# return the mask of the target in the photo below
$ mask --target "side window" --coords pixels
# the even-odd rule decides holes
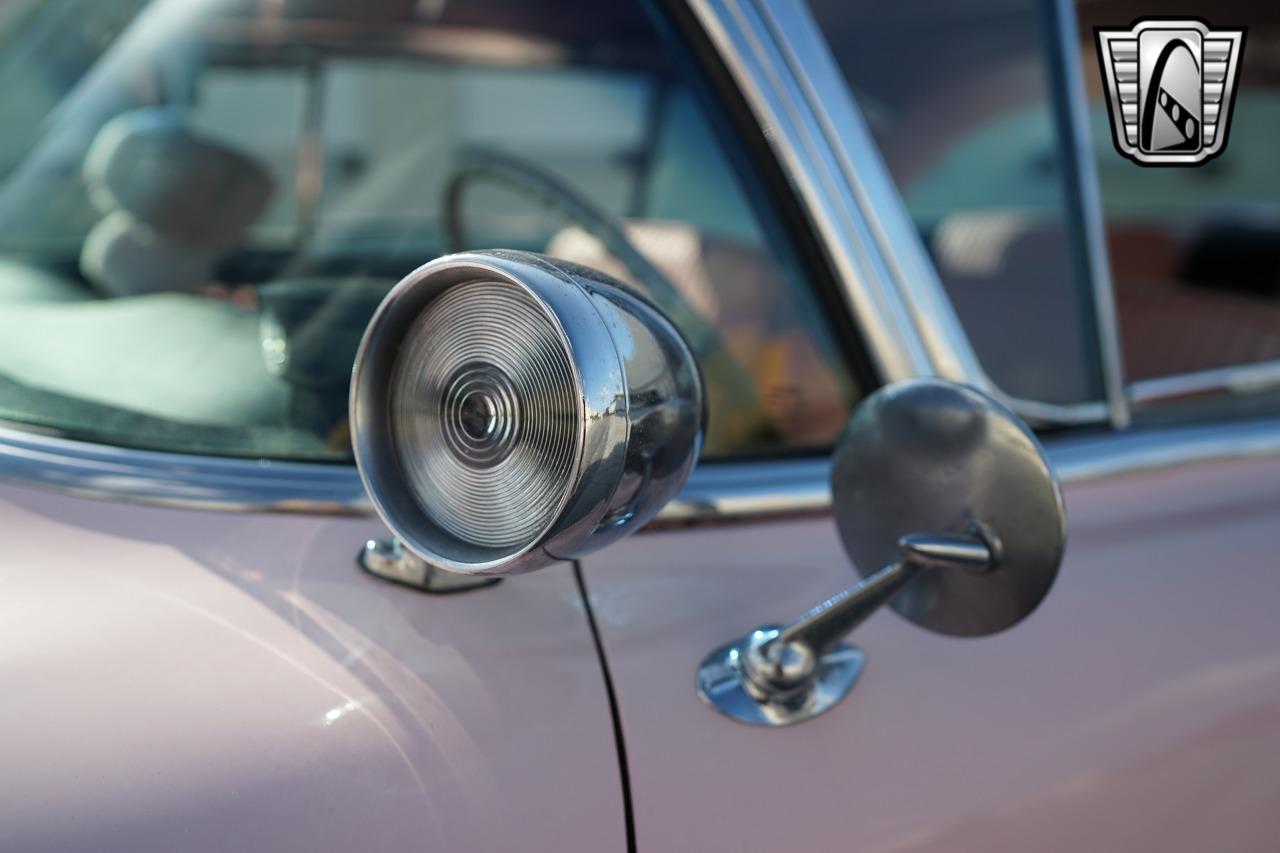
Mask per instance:
[[[943,283],[986,371],[1000,388],[1014,397],[1064,405],[1100,400],[1103,394],[1090,294],[1078,231],[1070,215],[1062,129],[1055,110],[1049,52],[1048,3],[1041,0],[987,0],[950,4],[924,2],[852,3],[841,0],[811,0],[810,5],[933,259]]]
[[[1280,75],[1273,57],[1280,46],[1280,15],[1273,4],[1232,3],[1212,8],[1176,0],[1153,10],[1122,2],[1077,2],[1078,56],[1087,90],[1090,149],[1098,175],[1125,377],[1136,416],[1159,419],[1273,412],[1280,408],[1280,393],[1258,393],[1265,385],[1273,390],[1280,370],[1280,172],[1274,152],[1280,125]],[[1044,0],[985,0],[943,7],[919,2],[860,4],[812,0],[812,9],[881,149],[983,365],[998,385],[1012,396],[1055,404],[1102,399],[1101,377],[1080,211],[1074,203],[1063,94],[1052,3]],[[1167,18],[1211,16],[1210,25],[1248,28],[1228,146],[1219,158],[1194,168],[1145,168],[1123,157],[1114,149],[1092,28],[1130,26],[1137,17],[1155,11]],[[1229,385],[1235,397],[1208,393]]]
[[[591,265],[645,287],[644,278],[609,251],[598,222],[615,227],[672,285],[664,289],[702,363],[709,390],[708,459],[825,449],[839,432],[858,393],[805,274],[764,196],[716,105],[643,3],[454,3],[212,0],[198,4],[116,0],[24,0],[18,13],[0,15],[0,116],[20,117],[24,133],[0,139],[0,419],[78,438],[180,452],[333,460],[349,459],[344,409],[351,361],[365,323],[384,293],[405,273],[442,252],[496,246],[539,251]]]
[[[311,87],[306,67],[267,68],[209,65],[200,70],[187,110],[191,129],[227,146],[250,153],[269,176],[274,191],[245,234],[242,245],[287,250],[301,237],[297,230],[305,216],[299,208],[307,185],[306,162],[300,159],[307,150],[304,134]]]
[[[1280,125],[1280,7],[1266,3],[1233,3],[1217,6],[1183,3],[1161,4],[1162,16],[1209,17],[1210,27],[1248,26],[1227,147],[1218,158],[1192,168],[1143,168],[1120,156],[1114,149],[1092,30],[1094,26],[1129,27],[1135,14],[1129,3],[1081,2],[1077,7],[1093,144],[1096,155],[1127,378],[1140,386],[1144,381],[1280,360],[1280,160],[1276,159]],[[1217,405],[1203,399],[1192,406],[1197,412]],[[1277,403],[1256,399],[1250,408]]]

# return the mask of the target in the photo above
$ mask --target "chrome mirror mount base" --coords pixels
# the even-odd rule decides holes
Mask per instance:
[[[357,563],[361,569],[378,578],[405,586],[427,594],[440,595],[454,594],[495,585],[502,578],[454,573],[431,566],[409,550],[395,537],[368,540],[357,556]]]
[[[777,637],[779,628],[761,628],[739,641],[719,648],[706,657],[697,671],[697,694],[712,707],[729,717],[743,723],[774,727],[788,726],[820,715],[838,703],[851,689],[862,671],[865,657],[856,646],[841,642],[817,659],[810,684],[798,691],[774,690],[756,685],[744,671],[744,664],[753,646]]]

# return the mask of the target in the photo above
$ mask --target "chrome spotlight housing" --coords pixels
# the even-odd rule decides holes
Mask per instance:
[[[352,441],[361,477],[377,512],[403,544],[433,567],[470,574],[517,574],[596,550],[642,527],[683,486],[699,455],[704,419],[702,382],[692,352],[671,323],[646,298],[601,272],[523,251],[487,251],[444,256],[412,272],[387,295],[368,325],[354,363],[350,401]]]

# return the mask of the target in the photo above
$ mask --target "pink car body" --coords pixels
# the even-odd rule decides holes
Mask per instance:
[[[388,529],[371,515],[353,468],[126,451],[0,427],[0,851],[543,851],[808,851],[1270,851],[1280,846],[1280,564],[1280,421],[1258,419],[1126,430],[1130,402],[1119,384],[1100,402],[1099,430],[1045,436],[1045,448],[1065,486],[1069,548],[1054,590],[1028,621],[987,640],[941,639],[883,612],[853,636],[868,664],[849,696],[822,718],[779,730],[741,725],[707,708],[694,688],[703,655],[755,626],[794,617],[856,579],[833,526],[825,458],[702,466],[649,530],[585,558],[454,595],[430,596],[358,570],[356,553]],[[857,109],[803,4],[769,0],[695,0],[685,7],[768,142],[839,281],[880,382],[931,374],[990,388]]]
[[[0,850],[273,850],[626,850],[624,798],[605,682],[570,564],[562,564],[473,593],[435,598],[374,579],[353,568],[353,546],[383,530],[375,520],[234,514],[136,506],[6,485],[0,509],[6,539],[0,619],[6,701],[0,707],[6,770],[0,800]],[[1280,459],[1210,462],[1090,480],[1067,487],[1072,542],[1057,585],[1041,610],[1017,629],[982,641],[940,640],[884,612],[856,637],[869,656],[868,669],[845,703],[820,720],[776,732],[737,724],[710,711],[693,693],[693,670],[701,653],[753,625],[799,611],[853,577],[827,517],[644,533],[584,562],[584,574],[616,693],[629,770],[637,850],[769,851],[790,845],[861,850],[1266,850],[1275,837],[1274,805],[1280,789],[1280,635],[1271,616],[1280,578],[1266,558],[1280,507]]]
[[[478,595],[430,598],[372,578],[355,569],[353,556],[365,539],[385,532],[377,521],[347,518],[228,514],[141,507],[5,487],[0,522],[9,541],[4,562],[4,746],[6,768],[0,850],[194,850],[625,850],[622,795],[609,708],[598,659],[570,566],[563,565]],[[518,654],[503,636],[526,638]]]

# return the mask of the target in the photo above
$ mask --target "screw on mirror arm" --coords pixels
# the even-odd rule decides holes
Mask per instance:
[[[776,631],[758,632],[752,636],[760,638],[745,648],[742,664],[744,674],[759,690],[784,694],[803,690],[814,674],[818,661],[847,635],[893,597],[919,570],[929,568],[982,573],[992,570],[999,561],[999,544],[993,532],[984,526],[974,525],[970,535],[908,534],[897,541],[901,559],[821,603],[799,619]]]

